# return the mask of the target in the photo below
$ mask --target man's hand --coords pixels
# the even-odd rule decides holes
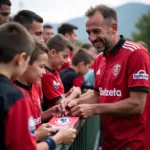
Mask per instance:
[[[96,115],[96,110],[94,106],[96,105],[93,104],[79,104],[81,105],[77,105],[71,108],[69,112],[69,114],[73,116],[77,116],[81,117],[86,118],[93,116],[95,113]]]

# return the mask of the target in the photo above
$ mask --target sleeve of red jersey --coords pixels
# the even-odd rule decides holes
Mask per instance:
[[[99,88],[96,76],[97,67],[96,63],[97,59],[96,58],[93,64],[94,72],[95,81],[94,79],[94,87],[95,91],[100,91],[98,90]]]
[[[149,80],[150,76],[149,77],[150,73],[150,62],[149,55],[146,51],[142,50],[136,50],[138,51],[134,51],[129,58],[127,67],[127,71],[128,85],[129,91],[143,91],[148,92],[150,84],[150,78]]]
[[[42,87],[43,93],[47,100],[51,100],[57,98],[57,97],[61,97],[61,95],[64,94],[59,91],[59,87],[58,89],[53,86],[53,81],[51,77],[51,76],[46,75],[48,76],[43,76],[42,81]]]
[[[83,78],[79,76],[80,77],[76,77],[73,81],[73,86],[78,87],[81,89],[82,88]]]
[[[40,104],[44,103],[43,102],[43,93],[40,85],[37,85],[38,92],[40,97]]]
[[[36,150],[36,146],[35,129],[35,125],[33,117],[32,117],[28,103],[26,99],[20,99],[22,100],[18,100],[10,109],[6,117],[5,122],[5,137],[6,149],[17,150]]]

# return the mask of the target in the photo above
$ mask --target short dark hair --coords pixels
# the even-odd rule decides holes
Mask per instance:
[[[80,62],[84,62],[85,65],[90,64],[92,60],[91,56],[90,55],[85,49],[81,48],[75,52],[72,59],[72,65],[77,66]]]
[[[26,54],[26,58],[30,55],[35,47],[35,43],[32,37],[23,26],[17,23],[9,22],[11,23],[5,23],[5,24],[0,26],[0,62],[7,63],[11,62],[16,55],[20,53],[25,52]]]
[[[77,26],[67,23],[63,23],[62,25],[58,27],[58,33],[61,33],[59,34],[65,35],[66,33],[71,34],[73,33],[73,30],[77,30],[79,28]]]
[[[49,28],[47,29],[53,29],[53,26],[49,24],[45,24],[43,27],[43,29]]]
[[[99,5],[98,5],[94,7],[90,7],[90,9],[86,12],[86,16],[89,17],[93,16],[96,12],[100,12],[104,18],[104,19],[108,20],[106,19],[111,19],[117,22],[117,13],[115,9],[113,8],[111,8],[105,5],[101,4]]]
[[[60,34],[57,34],[55,35],[51,38],[48,40],[46,44],[49,50],[54,49],[55,49],[58,54],[60,51],[64,51],[67,47],[68,48],[74,47],[72,45],[64,36]]]
[[[0,5],[4,5],[11,6],[11,4],[10,0],[0,0]]]
[[[29,64],[32,65],[38,58],[40,54],[44,54],[44,53],[48,54],[48,50],[47,46],[38,39],[36,38],[34,38],[35,44],[35,48],[32,53],[30,59]]]
[[[91,48],[91,47],[95,47],[91,44],[89,43],[85,43],[80,47],[86,49],[87,49],[87,50]]]
[[[34,12],[29,10],[22,10],[16,14],[13,19],[13,21],[17,22],[21,24],[26,27],[27,31],[28,30],[32,27],[33,20],[34,21],[38,22],[43,23],[43,18]]]

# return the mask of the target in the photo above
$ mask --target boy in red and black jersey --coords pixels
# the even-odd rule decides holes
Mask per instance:
[[[31,149],[36,150],[35,130],[33,117],[28,104],[24,97],[25,96],[23,91],[18,89],[11,84],[10,80],[14,80],[20,76],[26,70],[29,59],[29,56],[34,48],[35,44],[31,36],[29,35],[24,27],[16,23],[6,23],[0,27],[0,83],[0,137],[0,150],[27,150]]]
[[[90,56],[88,52],[87,53],[85,49],[79,49],[74,55],[72,59],[72,63],[71,67],[70,67],[67,69],[60,72],[61,79],[63,83],[65,89],[65,93],[67,93],[73,86],[78,87],[82,90],[84,89],[91,88],[93,87],[89,87],[84,81],[83,77],[88,71],[90,67],[92,61]]]
[[[26,101],[27,101],[34,119],[35,126],[36,130],[35,135],[36,135],[36,139],[38,142],[46,139],[53,133],[57,130],[50,128],[49,124],[42,124],[43,121],[48,120],[52,117],[52,113],[54,113],[58,114],[60,112],[59,111],[56,106],[43,112],[41,109],[42,94],[40,86],[41,78],[45,72],[45,70],[44,68],[47,61],[48,55],[47,57],[48,51],[47,47],[42,44],[41,42],[36,39],[35,38],[35,43],[36,45],[34,50],[31,56],[28,67],[24,74],[17,79],[17,81],[15,81],[15,84],[18,88],[23,90],[26,95]],[[53,139],[53,137],[51,138],[55,141],[56,145],[58,142],[63,142],[67,143],[71,141],[74,137],[73,137],[75,134],[75,130],[71,129],[61,129],[61,131],[56,134],[56,138],[57,137],[61,135],[61,138],[59,139]],[[38,145],[38,148],[44,149],[44,147]],[[67,134],[61,134],[65,132]]]
[[[48,60],[47,64],[45,68],[46,74],[43,75],[42,80],[42,88],[43,92],[44,102],[43,108],[46,109],[51,107],[54,105],[58,104],[63,99],[64,91],[64,87],[62,82],[61,81],[59,73],[53,68],[58,68],[58,69],[63,65],[66,60],[68,56],[68,50],[70,46],[70,42],[61,35],[60,36],[59,34],[54,36],[47,42],[47,46],[49,50],[48,56]],[[75,90],[66,98],[75,98],[80,92],[79,90]]]

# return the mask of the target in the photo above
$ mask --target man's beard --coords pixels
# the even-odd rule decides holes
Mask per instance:
[[[108,41],[105,39],[104,40],[103,44],[104,42],[104,46],[102,48],[98,49],[96,48],[98,53],[104,52],[110,49],[110,45]]]

